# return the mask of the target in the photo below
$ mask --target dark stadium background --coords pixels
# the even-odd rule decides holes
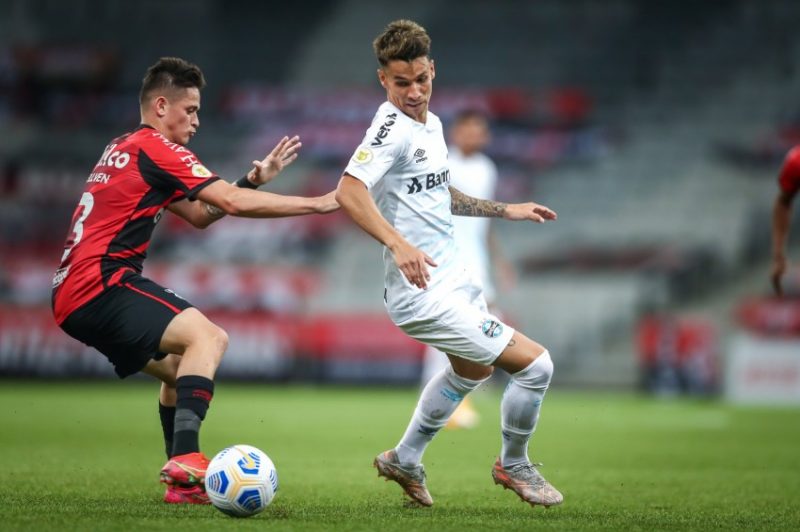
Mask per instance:
[[[108,140],[138,124],[137,92],[143,71],[161,55],[177,55],[198,63],[206,74],[200,133],[189,145],[210,168],[233,180],[282,135],[300,133],[304,143],[301,159],[269,187],[282,192],[313,194],[332,189],[383,96],[376,81],[370,40],[389,21],[400,16],[420,21],[432,34],[437,73],[431,109],[448,123],[459,109],[479,108],[491,116],[494,136],[489,152],[501,168],[500,200],[534,199],[559,211],[559,221],[542,227],[498,222],[502,247],[518,268],[518,284],[501,296],[501,307],[517,326],[549,347],[557,363],[556,385],[649,390],[666,397],[683,393],[726,396],[739,402],[798,402],[800,307],[794,299],[768,299],[769,211],[783,154],[800,139],[800,41],[795,36],[800,7],[796,2],[583,0],[362,2],[317,0],[294,3],[193,0],[123,2],[118,0],[1,0],[0,13],[0,375],[8,377],[79,377],[112,375],[106,360],[70,339],[54,326],[49,310],[50,284],[71,214],[88,173]],[[171,216],[161,221],[144,272],[185,296],[229,331],[232,342],[220,375],[271,381],[414,384],[422,351],[392,326],[382,308],[380,247],[338,215],[262,221],[226,219],[202,233]],[[800,292],[800,274],[794,269],[787,280],[792,297]]]
[[[217,530],[531,530],[800,530],[800,457],[800,269],[789,269],[784,299],[770,297],[770,213],[783,156],[800,140],[800,3],[795,0],[403,0],[308,0],[301,2],[193,0],[0,0],[0,528],[7,530],[173,530],[177,527]],[[145,376],[118,382],[105,358],[73,341],[55,326],[49,309],[50,287],[68,225],[86,179],[108,140],[138,125],[137,94],[144,70],[161,56],[178,55],[200,64],[206,76],[199,133],[189,144],[207,166],[233,181],[284,134],[302,135],[301,158],[268,188],[292,194],[316,194],[332,189],[384,96],[378,87],[370,41],[391,19],[413,18],[431,33],[436,72],[431,108],[448,126],[459,110],[476,107],[490,116],[494,137],[488,151],[500,168],[500,200],[535,200],[558,210],[558,221],[542,225],[496,222],[501,248],[517,269],[517,284],[500,294],[500,306],[510,321],[551,350],[556,372],[528,455],[566,498],[559,508],[531,508],[491,482],[490,471],[499,447],[499,386],[488,385],[473,395],[481,424],[469,431],[442,430],[424,456],[434,508],[405,508],[398,486],[375,478],[373,456],[397,442],[416,403],[422,348],[390,324],[383,307],[381,248],[341,214],[280,220],[224,219],[202,233],[170,215],[161,220],[143,272],[189,299],[228,331],[231,339],[200,440],[208,456],[232,444],[247,443],[266,451],[279,470],[280,494],[262,514],[247,520],[232,519],[210,507],[165,505],[157,473],[164,461],[156,398],[158,384]],[[796,238],[791,240],[790,262],[800,264]]]

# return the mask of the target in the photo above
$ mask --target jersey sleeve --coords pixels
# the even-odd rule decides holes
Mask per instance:
[[[781,190],[787,194],[795,194],[800,187],[800,147],[794,147],[787,155],[779,175],[779,185]]]
[[[362,181],[369,189],[380,181],[402,154],[407,143],[407,137],[404,133],[401,124],[397,124],[397,117],[394,112],[387,115],[378,115],[348,163],[345,172]]]
[[[150,185],[155,188],[175,190],[179,193],[175,200],[186,198],[193,201],[201,190],[210,184],[218,180],[219,176],[207,169],[199,160],[194,153],[182,146],[170,145],[163,143],[157,137],[155,141],[141,147],[138,159],[139,169],[144,180]]]

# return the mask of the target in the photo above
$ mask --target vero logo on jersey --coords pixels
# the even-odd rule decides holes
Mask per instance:
[[[371,143],[371,146],[379,146],[383,144],[383,139],[387,137],[391,127],[393,125],[396,123],[397,113],[392,113],[387,116],[387,120],[381,126],[378,132]]]
[[[407,194],[415,194],[423,190],[430,190],[441,185],[447,185],[450,181],[449,169],[446,169],[439,173],[431,173],[421,176],[412,177],[411,182],[407,184]]]

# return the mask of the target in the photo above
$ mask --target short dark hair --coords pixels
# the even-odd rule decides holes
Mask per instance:
[[[140,104],[144,104],[155,91],[171,91],[182,88],[193,88],[202,89],[206,83],[202,72],[198,66],[181,58],[173,57],[162,57],[154,64],[148,68],[143,79],[139,96]]]
[[[399,60],[410,62],[421,57],[428,57],[430,53],[431,40],[426,31],[422,26],[410,20],[400,19],[390,23],[385,29],[373,42],[373,49],[380,64],[385,67],[390,61]]]

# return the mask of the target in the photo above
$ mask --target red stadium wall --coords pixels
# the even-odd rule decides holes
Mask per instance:
[[[396,383],[417,382],[423,346],[404,335],[385,315],[349,314],[302,316],[254,310],[216,310],[206,313],[210,318],[228,331],[230,338],[229,347],[219,371],[221,377],[246,379],[295,380],[322,382],[391,382]],[[49,309],[40,307],[27,308],[0,306],[0,375],[19,375],[64,377],[81,376],[114,376],[111,367],[101,354],[69,337],[55,325]]]

